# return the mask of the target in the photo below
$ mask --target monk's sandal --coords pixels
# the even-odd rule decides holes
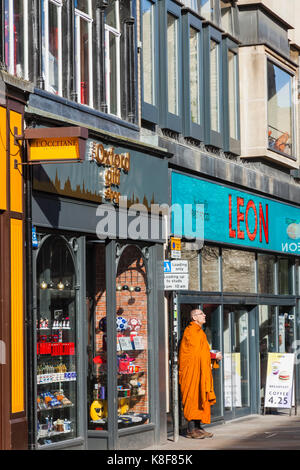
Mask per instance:
[[[197,430],[192,430],[194,431],[187,431],[186,437],[188,438],[197,439],[204,439],[205,437],[205,435],[196,431]]]
[[[198,433],[203,435],[205,438],[209,438],[213,437],[213,433],[208,432],[201,428],[197,430]]]

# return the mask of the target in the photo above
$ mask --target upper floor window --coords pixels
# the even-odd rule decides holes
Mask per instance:
[[[268,145],[271,150],[290,156],[294,155],[293,142],[293,100],[292,96],[293,76],[271,61],[267,59],[267,72],[268,94]]]
[[[235,0],[220,0],[221,18],[221,22],[222,28],[228,33],[233,36],[237,36],[239,34],[238,11]]]
[[[228,56],[228,97],[229,119],[229,137],[233,139],[238,140],[239,139],[238,118],[238,89],[237,66],[237,54],[230,50],[230,48],[227,52]]]
[[[220,5],[219,0],[200,0],[200,9],[201,7],[200,13],[206,20],[210,21],[219,26],[220,24]]]
[[[178,115],[179,108],[178,97],[178,19],[172,13],[168,12],[167,15],[167,54],[168,60],[167,64],[168,72],[168,111],[174,115]]]
[[[76,89],[78,102],[84,104],[91,106],[93,106],[93,81],[92,58],[92,24],[93,20],[92,17],[91,0],[75,0],[75,42],[76,74],[75,72],[76,80]]]
[[[28,80],[28,0],[5,0],[4,4],[5,12],[4,10],[5,22],[5,63],[9,73]]]
[[[220,132],[220,75],[220,63],[219,65],[220,57],[220,44],[212,38],[210,40],[210,104],[211,130],[216,132]]]
[[[143,79],[143,101],[152,105],[156,105],[156,101],[155,64],[155,33],[154,29],[155,25],[155,4],[150,0],[144,0],[142,4],[142,38],[143,50],[142,57]]]
[[[105,64],[106,86],[106,99],[109,113],[116,115],[120,117],[121,113],[121,101],[120,78],[120,41],[121,37],[120,24],[120,13],[119,0],[110,0],[108,6],[105,11]]]
[[[62,95],[62,0],[43,0],[42,21],[43,60],[43,72],[45,83],[45,89],[58,95]]]

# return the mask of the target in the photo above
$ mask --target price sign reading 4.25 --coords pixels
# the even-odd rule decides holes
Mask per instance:
[[[288,353],[268,353],[268,359],[267,372],[265,396],[265,408],[291,408],[292,404],[293,381],[294,359],[294,354]]]

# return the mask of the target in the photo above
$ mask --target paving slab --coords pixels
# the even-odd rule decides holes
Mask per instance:
[[[176,451],[181,450],[282,450],[300,450],[300,416],[284,414],[256,415],[252,415],[247,418],[229,421],[221,424],[214,424],[206,426],[206,430],[214,434],[212,438],[198,439],[190,439],[181,434],[176,443],[170,437],[165,444],[158,446],[151,446],[144,450],[172,450]]]

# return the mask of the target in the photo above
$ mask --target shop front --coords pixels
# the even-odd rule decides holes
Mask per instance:
[[[169,298],[169,321],[178,342],[189,319],[189,313],[192,308],[200,306],[206,313],[206,324],[205,329],[211,348],[221,350],[223,357],[220,368],[213,370],[217,402],[212,409],[212,421],[227,420],[255,413],[265,412],[264,403],[268,352],[296,352],[299,335],[299,264],[300,211],[298,207],[228,186],[179,173],[172,172],[172,204],[194,206],[193,214],[197,214],[204,219],[203,231],[198,237],[194,228],[194,241],[191,232],[181,233],[174,217],[172,228],[174,235],[183,237],[181,259],[188,260],[189,274],[188,290],[175,291]],[[299,371],[296,363],[295,372],[295,382],[296,400],[299,400]],[[185,426],[185,421],[179,408],[181,428]],[[174,349],[174,340],[171,336],[170,350]]]
[[[34,230],[33,247],[33,355],[31,365],[33,370],[32,391],[30,400],[33,411],[31,431],[31,448],[137,449],[160,442],[166,433],[165,414],[165,400],[160,381],[164,374],[164,344],[163,287],[160,283],[160,268],[163,257],[163,232],[161,215],[151,212],[151,207],[167,202],[165,186],[168,170],[163,151],[131,143],[129,149],[124,140],[110,142],[107,137],[103,140],[94,134],[87,139],[85,157],[81,163],[52,164],[35,166],[33,173],[32,217]]]

